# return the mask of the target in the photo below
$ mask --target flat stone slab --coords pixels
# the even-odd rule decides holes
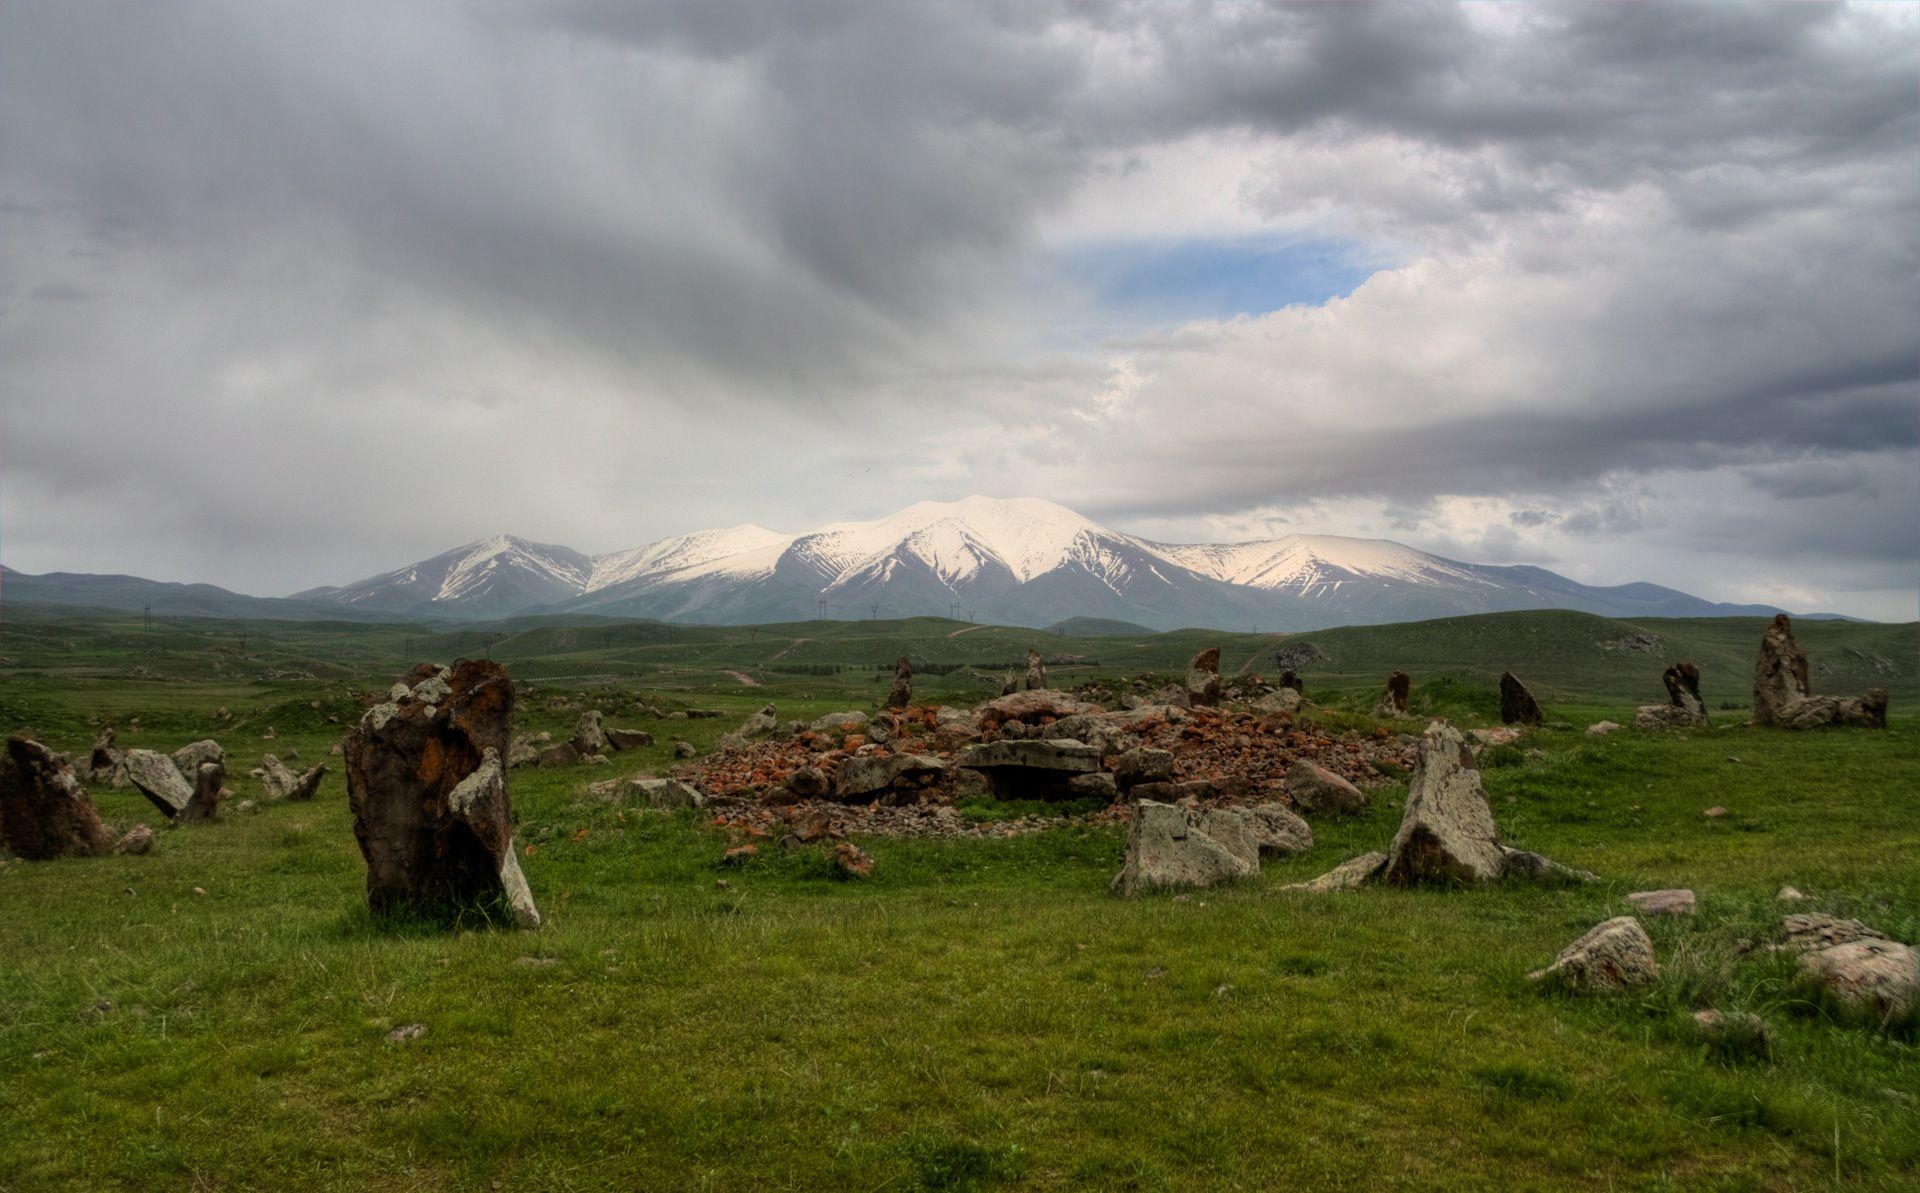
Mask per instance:
[[[1069,739],[1048,739],[1044,740],[1004,740],[967,746],[955,759],[955,766],[976,770],[1015,769],[1056,772],[1062,776],[1091,773],[1100,769],[1101,757],[1097,747]]]

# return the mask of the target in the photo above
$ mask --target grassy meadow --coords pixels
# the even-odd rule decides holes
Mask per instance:
[[[1176,634],[1079,638],[934,620],[717,629],[603,623],[445,627],[185,621],[145,629],[137,616],[11,609],[0,633],[0,724],[77,753],[111,720],[123,745],[167,749],[210,735],[224,743],[237,796],[261,797],[246,771],[267,750],[335,764],[312,804],[263,803],[211,825],[162,829],[152,854],[0,866],[0,1189],[1486,1188],[1909,1189],[1920,1185],[1920,1047],[1912,1030],[1844,1021],[1793,981],[1791,964],[1751,946],[1788,910],[1831,910],[1920,941],[1920,677],[1913,627],[1801,623],[1820,691],[1893,688],[1891,729],[1796,734],[1743,728],[1736,710],[1705,732],[1584,734],[1586,724],[1658,698],[1660,668],[1678,657],[1702,662],[1709,705],[1741,704],[1759,621],[1615,622],[1574,614],[1516,614],[1294,636]],[[1315,823],[1316,847],[1238,887],[1120,901],[1105,893],[1124,848],[1120,830],[1069,826],[1018,839],[860,842],[878,862],[871,881],[839,881],[819,850],[768,850],[743,868],[720,867],[729,840],[692,813],[654,814],[582,799],[587,782],[668,767],[670,734],[705,747],[763,702],[790,718],[876,703],[897,653],[923,665],[923,699],[981,699],[1030,643],[1055,656],[1056,686],[1175,669],[1216,640],[1232,673],[1297,640],[1326,655],[1302,671],[1328,725],[1356,729],[1388,668],[1415,675],[1415,712],[1489,724],[1500,669],[1526,676],[1558,722],[1484,758],[1486,786],[1506,840],[1602,875],[1599,886],[1300,895],[1279,890],[1392,838],[1403,787],[1381,787],[1364,817]],[[489,652],[534,685],[519,722],[564,736],[574,717],[547,702],[584,693],[617,725],[652,729],[658,744],[600,767],[512,773],[524,868],[547,923],[537,933],[370,922],[334,744],[360,711],[355,691],[388,683],[410,660]],[[1640,888],[1697,890],[1696,917],[1648,921],[1665,974],[1653,990],[1615,999],[1545,993],[1524,978]],[[1771,1058],[1732,1055],[1701,1041],[1689,1016],[1704,1007],[1759,1013],[1775,1033]],[[93,792],[108,822],[158,821],[135,790]],[[639,705],[727,709],[720,720],[650,721]],[[1791,909],[1774,902],[1783,883],[1812,896]],[[1657,652],[1619,646],[1636,633],[1659,638]]]

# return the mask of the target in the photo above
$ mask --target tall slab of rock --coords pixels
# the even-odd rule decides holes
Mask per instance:
[[[1387,717],[1402,717],[1407,714],[1411,685],[1410,677],[1403,671],[1396,670],[1390,673],[1382,699],[1373,710],[1374,716]]]
[[[1402,823],[1390,849],[1384,879],[1399,885],[1435,882],[1477,883],[1501,878],[1506,861],[1480,777],[1465,739],[1453,726],[1437,721],[1424,734],[1411,780]]]
[[[1538,726],[1544,724],[1544,716],[1538,703],[1528,688],[1511,672],[1501,674],[1499,685],[1500,714],[1503,724],[1511,725]]]
[[[217,811],[222,790],[220,783],[224,778],[224,763],[215,759],[197,765],[191,781],[170,756],[153,751],[136,749],[127,751],[123,762],[129,780],[155,807],[172,820],[187,822],[211,819]],[[200,780],[200,769],[206,766],[218,767],[218,773],[211,787]]]
[[[890,709],[905,709],[910,705],[912,698],[912,671],[909,659],[905,656],[899,656],[896,661],[893,680],[886,702],[886,707]]]
[[[1027,657],[1027,668],[1024,686],[1028,690],[1045,690],[1048,686],[1043,659],[1038,651],[1030,648]]]
[[[85,856],[105,852],[110,840],[88,794],[64,757],[37,741],[19,735],[7,739],[4,756],[0,756],[0,847],[25,860],[45,860],[68,855]]]
[[[1129,896],[1151,890],[1205,887],[1255,876],[1258,872],[1257,856],[1252,861],[1201,829],[1198,814],[1175,805],[1143,800],[1134,807],[1125,862],[1110,887],[1114,893]],[[1233,826],[1244,833],[1244,823]]]
[[[1190,662],[1186,673],[1184,687],[1189,705],[1195,707],[1216,707],[1220,704],[1223,687],[1220,671],[1220,647],[1208,648],[1196,654]]]
[[[611,748],[602,723],[602,714],[597,710],[587,710],[582,713],[576,723],[575,730],[570,742],[578,754],[584,757],[606,754]]]
[[[91,782],[100,783],[112,783],[121,772],[124,756],[115,746],[115,731],[111,725],[104,727],[92,745],[82,777]]]
[[[1799,729],[1836,725],[1882,728],[1886,727],[1887,691],[1881,688],[1871,689],[1861,697],[1812,696],[1807,656],[1793,635],[1790,620],[1785,614],[1777,614],[1764,632],[1753,675],[1753,720],[1757,724]]]
[[[370,708],[347,737],[345,753],[349,807],[354,818],[354,833],[367,866],[367,901],[377,915],[408,909],[432,916],[504,909],[523,927],[537,927],[540,917],[517,861],[505,761],[509,747],[514,688],[503,667],[490,661],[459,660],[452,668],[418,665],[393,687],[389,700]]]

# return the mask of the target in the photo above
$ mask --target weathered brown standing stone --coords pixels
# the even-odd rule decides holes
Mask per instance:
[[[1044,663],[1038,651],[1030,648],[1027,659],[1027,669],[1024,686],[1028,690],[1045,690],[1048,686]]]
[[[44,860],[67,855],[90,855],[102,852],[108,845],[108,835],[87,793],[65,759],[41,743],[20,735],[7,739],[4,757],[0,757],[0,846],[26,860]]]
[[[1404,716],[1407,711],[1411,685],[1410,677],[1402,671],[1395,670],[1388,676],[1385,692],[1382,699],[1374,710],[1374,715],[1395,717]]]
[[[1691,662],[1678,662],[1666,669],[1661,677],[1669,698],[1667,704],[1640,706],[1635,712],[1635,726],[1641,728],[1706,726],[1709,722],[1707,710],[1699,691],[1700,675],[1699,668]]]
[[[225,767],[222,761],[207,761],[199,764],[196,772],[192,796],[176,818],[180,823],[211,821],[219,815],[221,802],[232,793],[224,787]]]
[[[1764,632],[1753,675],[1753,720],[1762,725],[1779,723],[1784,709],[1790,704],[1806,698],[1810,693],[1808,658],[1793,636],[1790,620],[1785,614],[1777,614]]]
[[[1801,729],[1832,725],[1849,725],[1877,728],[1886,727],[1887,691],[1881,688],[1871,689],[1861,697],[1811,696],[1807,656],[1793,636],[1790,620],[1785,614],[1777,614],[1764,633],[1753,675],[1753,719],[1756,724]]]
[[[432,915],[504,906],[522,927],[537,927],[540,918],[517,861],[505,763],[515,692],[504,668],[490,661],[459,660],[451,669],[421,664],[405,675],[389,701],[371,707],[346,738],[347,791],[355,835],[367,865],[368,904],[377,915],[408,908]]]
[[[1520,680],[1511,673],[1502,673],[1499,683],[1501,722],[1510,725],[1538,726],[1544,723],[1544,714],[1532,694]]]
[[[1208,648],[1196,654],[1189,664],[1185,679],[1185,689],[1189,704],[1196,707],[1214,707],[1219,705],[1222,692],[1222,680],[1220,674],[1220,647]]]
[[[907,656],[901,656],[896,661],[892,685],[887,698],[886,707],[892,709],[905,709],[910,705],[912,697],[912,669]]]
[[[1285,689],[1290,689],[1304,696],[1304,681],[1294,670],[1285,670],[1280,678],[1278,686]]]
[[[89,782],[111,783],[122,764],[122,754],[115,746],[115,731],[111,725],[103,727],[91,748],[83,777]]]

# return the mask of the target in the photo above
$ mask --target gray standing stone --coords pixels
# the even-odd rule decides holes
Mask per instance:
[[[608,753],[611,748],[602,724],[602,714],[597,710],[586,710],[578,717],[570,744],[582,758]]]
[[[1481,780],[1464,737],[1446,722],[1434,722],[1423,737],[1409,789],[1402,823],[1391,847],[1385,880],[1401,885],[1426,882],[1485,882],[1501,877],[1505,861]]]
[[[181,773],[174,761],[167,755],[144,749],[134,749],[126,752],[124,760],[129,781],[160,811],[170,819],[179,817],[193,798],[194,788]]]
[[[1030,648],[1028,652],[1025,685],[1026,690],[1046,690],[1048,686],[1044,662],[1038,651]]]

